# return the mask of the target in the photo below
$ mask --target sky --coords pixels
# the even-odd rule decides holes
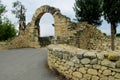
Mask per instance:
[[[73,10],[73,5],[74,7],[75,0],[20,0],[21,3],[22,1],[23,6],[24,4],[27,10],[26,15],[26,21],[27,23],[31,21],[32,19],[32,17],[35,12],[35,10],[41,6],[45,5],[49,5],[54,7],[59,8],[62,14],[65,15],[73,20],[75,18],[75,14]],[[54,35],[54,27],[51,25],[54,23],[54,19],[52,15],[47,13],[44,15],[43,16],[40,21],[40,33],[41,35],[39,36],[45,36]],[[17,20],[13,14],[11,13],[12,7],[12,3],[16,1],[17,0],[1,0],[2,2],[6,7],[7,11],[5,16],[7,16],[12,22],[13,23],[17,25]],[[108,34],[109,36],[110,34],[110,26],[103,18],[103,24],[97,29],[99,29],[103,32]],[[118,31],[120,34],[120,25],[117,29],[117,33]]]

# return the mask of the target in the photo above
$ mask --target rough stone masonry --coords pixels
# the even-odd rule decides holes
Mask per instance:
[[[120,51],[103,51],[91,50],[87,50],[81,49],[71,46],[66,45],[62,45],[58,44],[60,45],[49,45],[48,48],[49,52],[48,57],[48,64],[50,68],[50,69],[58,71],[59,73],[63,75],[69,80],[120,80]]]
[[[38,48],[42,46],[39,44],[43,43],[39,41],[40,33],[40,27],[39,22],[42,16],[46,13],[50,13],[54,18],[55,23],[53,24],[55,29],[55,33],[54,40],[53,42],[59,44],[67,44],[78,47],[79,48],[85,49],[100,50],[106,50],[110,49],[110,41],[107,37],[103,35],[103,33],[94,26],[92,25],[87,24],[86,22],[76,23],[72,22],[69,18],[64,15],[62,15],[59,9],[46,5],[42,5],[44,6],[39,7],[35,12],[32,18],[31,22],[28,23],[26,28],[24,30],[20,30],[20,32],[19,36],[15,37],[10,43],[8,47],[9,48],[16,48],[33,47]],[[119,43],[119,45],[117,44],[119,47],[120,45]],[[118,49],[118,47],[115,48]]]

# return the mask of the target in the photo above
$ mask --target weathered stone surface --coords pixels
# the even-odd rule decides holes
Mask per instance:
[[[108,78],[107,77],[104,77],[100,78],[100,80],[108,80]]]
[[[97,75],[98,74],[97,70],[93,69],[88,69],[87,73],[88,71],[88,74],[94,75]]]
[[[84,74],[83,76],[86,80],[90,80],[92,76],[89,74]]]
[[[120,68],[120,61],[117,61],[116,63],[116,67],[119,68]]]
[[[70,62],[65,63],[70,66],[74,66],[75,64],[74,63],[69,61]]]
[[[73,54],[72,56],[70,48],[71,49],[73,49],[73,48],[69,46],[69,47],[65,45],[56,45],[56,47],[54,46],[52,47],[56,49],[51,49],[50,47],[49,51],[51,53],[47,56],[49,56],[48,59],[48,63],[51,69],[51,66],[56,69],[59,73],[63,74],[67,79],[76,80],[119,80],[120,72],[120,68],[115,65],[120,63],[117,61],[111,61],[107,59],[106,60],[107,56],[103,58],[103,61],[102,59],[98,59],[98,57],[94,58],[96,59],[85,58],[83,54],[83,57],[78,58],[77,53],[79,51],[83,52],[81,48],[80,50],[76,48],[76,49],[74,48],[74,52],[72,52]],[[61,53],[66,55],[67,56],[66,59],[62,59],[57,56],[59,55],[56,55],[56,53],[58,54],[60,51]],[[85,52],[89,52],[87,50],[83,53],[85,54]],[[107,52],[108,51],[104,52],[107,53]],[[62,50],[63,48],[63,52]]]
[[[111,69],[111,67],[110,70],[112,70],[112,71],[120,73],[120,69],[119,68],[115,69]]]
[[[119,60],[120,57],[116,54],[114,53],[108,53],[108,59],[114,61]]]
[[[87,69],[85,68],[80,68],[79,71],[84,74],[86,73]]]
[[[78,60],[79,59],[81,59],[85,56],[83,56],[86,51],[87,50],[79,50],[77,53]]]
[[[116,78],[120,79],[120,73],[116,73],[115,75],[115,79]]]
[[[87,67],[85,68],[92,68],[92,65],[87,64],[83,66]]]
[[[82,80],[87,80],[85,78],[81,78],[83,79],[79,79]]]
[[[116,79],[112,76],[109,76],[108,80],[114,80]]]
[[[96,76],[92,76],[92,79],[90,80],[99,80],[99,77]]]
[[[115,68],[115,63],[114,63],[110,61],[105,59],[105,60],[102,61],[101,64],[102,65],[113,68]]]
[[[68,54],[64,53],[66,54],[63,54],[63,59],[66,60],[69,58]]]
[[[59,53],[57,54],[58,58],[63,59],[63,54],[61,52],[57,52]]]
[[[97,56],[98,59],[103,60],[104,58],[104,54],[102,53],[98,53]]]
[[[93,59],[96,58],[96,54],[94,50],[94,52],[90,51],[92,52],[86,52],[84,55],[85,58]]]
[[[106,70],[108,68],[105,66],[101,66],[101,70]]]
[[[104,70],[103,73],[103,75],[108,76],[109,74],[109,77],[112,73],[111,70]]]
[[[77,77],[78,78],[82,78],[82,74],[79,72],[73,72],[73,76]]]
[[[93,65],[98,63],[98,59],[94,59],[90,61],[92,62],[89,64],[93,64]]]
[[[86,58],[85,58],[81,60],[81,63],[84,64],[89,64],[90,63],[90,59]]]
[[[72,58],[71,59],[70,61],[74,63],[79,64],[80,62],[80,61],[76,56]]]
[[[93,65],[93,68],[96,69],[100,69],[102,67],[99,65]]]

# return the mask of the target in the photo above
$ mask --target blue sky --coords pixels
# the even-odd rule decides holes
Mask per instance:
[[[66,17],[70,17],[72,21],[74,17],[75,19],[75,14],[73,10],[73,5],[74,7],[75,0],[20,0],[22,3],[27,9],[26,15],[26,19],[27,23],[31,21],[32,17],[35,12],[36,9],[43,5],[48,5],[53,6],[60,9],[62,14],[68,16]],[[41,36],[54,35],[54,27],[53,27],[50,25],[54,23],[54,20],[52,16],[53,15],[47,14],[45,14],[40,21]],[[14,15],[11,14],[12,5],[12,1],[13,2],[17,0],[2,0],[2,3],[6,5],[7,12],[6,15],[12,22],[13,23],[17,24],[17,21]],[[110,32],[110,25],[106,23],[108,22],[104,21],[103,20],[103,25],[100,27],[99,28],[101,31],[107,33],[109,36]],[[120,25],[118,30],[117,28],[117,30],[120,34]]]

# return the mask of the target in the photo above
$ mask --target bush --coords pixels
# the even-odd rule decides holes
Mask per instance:
[[[15,36],[16,35],[16,31],[13,24],[7,19],[5,19],[4,22],[3,21],[1,25],[0,23],[0,41],[2,41],[7,40]]]

